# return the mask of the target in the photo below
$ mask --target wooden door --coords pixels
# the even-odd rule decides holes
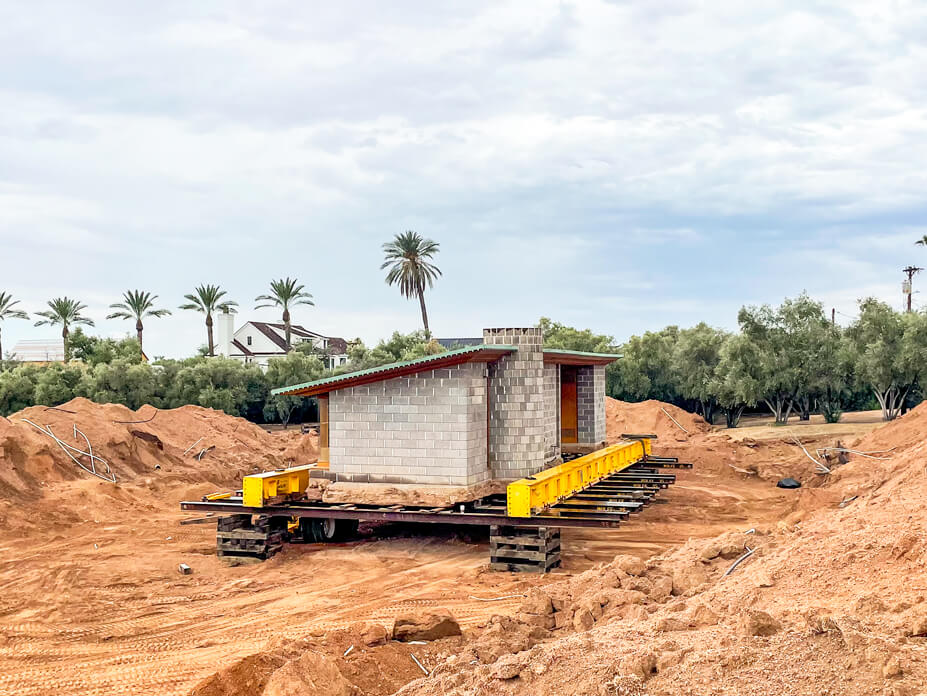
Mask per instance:
[[[577,369],[567,366],[561,366],[561,443],[578,443],[577,377]]]

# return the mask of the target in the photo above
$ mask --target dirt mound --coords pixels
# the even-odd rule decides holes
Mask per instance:
[[[683,693],[918,695],[927,679],[927,513],[922,502],[927,493],[927,474],[923,465],[927,444],[918,438],[927,415],[925,407],[863,439],[864,446],[897,447],[889,461],[854,457],[816,488],[799,490],[795,513],[772,525],[729,532],[711,540],[692,540],[673,551],[645,562],[627,555],[564,581],[551,583],[527,601],[514,621],[550,630],[552,638],[505,653],[486,656],[474,649],[478,664],[464,671],[453,665],[440,666],[430,678],[419,680],[398,692],[403,696],[544,693],[553,696],[599,696],[603,694],[673,695]]]
[[[606,436],[609,443],[615,443],[623,433],[646,434],[655,434],[663,441],[685,441],[689,435],[710,432],[710,427],[702,418],[670,404],[653,400],[636,403],[624,402],[606,396]]]
[[[273,639],[262,652],[244,658],[203,681],[192,690],[191,696],[381,696],[387,696],[421,675],[422,671],[415,659],[428,669],[447,660],[461,649],[463,638],[447,638],[422,644],[408,644],[392,641],[386,628],[377,624],[356,624],[347,628],[304,640]]]
[[[145,406],[137,412],[117,404],[97,404],[80,397],[54,408],[34,406],[0,420],[0,500],[30,501],[41,497],[49,485],[92,478],[68,453],[88,468],[91,462],[89,451],[106,461],[119,484],[135,482],[156,475],[159,482],[174,481],[186,484],[208,481],[224,484],[232,483],[244,473],[310,463],[317,458],[317,438],[292,432],[283,437],[272,434],[249,422],[214,410],[191,406],[170,410],[160,410]],[[50,431],[62,441],[76,449],[65,449],[44,431]],[[95,459],[95,469],[105,471],[105,464]]]

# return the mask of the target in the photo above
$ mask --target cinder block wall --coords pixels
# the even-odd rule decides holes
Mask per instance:
[[[605,366],[580,366],[577,377],[578,438],[580,444],[600,444],[606,440],[605,389]]]
[[[494,479],[516,479],[536,473],[544,468],[546,460],[544,391],[543,335],[540,328],[499,328],[483,330],[484,343],[490,345],[511,345],[518,348],[517,352],[504,357],[489,365],[490,402],[490,434],[489,463]]]
[[[330,470],[340,480],[379,483],[413,483],[439,485],[472,485],[488,480],[491,473],[487,464],[486,366],[482,363],[468,363],[459,366],[422,372],[416,375],[331,392],[329,409],[330,427]]]
[[[545,458],[548,462],[559,457],[561,453],[560,448],[560,405],[561,399],[560,366],[555,364],[545,364],[544,369],[544,423],[545,445]]]

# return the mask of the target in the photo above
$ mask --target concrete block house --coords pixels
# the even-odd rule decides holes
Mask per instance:
[[[541,328],[500,328],[484,330],[482,342],[415,360],[391,364],[276,390],[278,394],[313,396],[320,402],[320,462],[337,481],[454,486],[475,486],[491,480],[516,480],[558,463],[565,452],[588,452],[605,445],[605,366],[620,356],[545,349]]]

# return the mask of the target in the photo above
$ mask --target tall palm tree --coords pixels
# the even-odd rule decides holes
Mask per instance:
[[[439,244],[413,231],[408,231],[396,235],[392,241],[383,244],[385,260],[380,269],[390,268],[385,280],[388,285],[398,285],[402,295],[408,298],[418,297],[420,304],[425,334],[430,338],[430,332],[424,296],[425,286],[433,287],[434,280],[443,273],[431,261],[439,249]]]
[[[13,318],[22,319],[28,319],[28,314],[24,311],[14,308],[14,305],[18,304],[19,300],[13,300],[12,295],[4,292],[0,292],[0,321]],[[0,361],[3,361],[2,338],[0,335]]]
[[[271,295],[261,295],[255,298],[255,302],[261,303],[254,308],[259,309],[278,306],[283,308],[282,317],[285,329],[285,339],[287,346],[291,347],[291,325],[290,306],[301,305],[314,305],[311,294],[304,291],[304,285],[297,284],[297,280],[288,277],[284,279],[271,281]]]
[[[181,305],[179,309],[197,311],[206,315],[206,321],[208,344],[208,353],[210,357],[215,357],[215,347],[213,333],[213,320],[212,315],[215,311],[234,312],[234,307],[238,307],[237,302],[222,299],[227,293],[216,285],[202,285],[195,288],[194,293],[185,295],[188,303]]]
[[[916,244],[919,245],[927,247],[927,235],[924,235],[920,240],[916,241]]]
[[[79,301],[65,296],[48,301],[49,310],[35,313],[44,318],[36,323],[35,326],[48,325],[52,326],[61,324],[62,328],[63,349],[65,362],[70,361],[70,353],[69,338],[71,326],[80,324],[94,326],[94,322],[89,318],[82,316],[81,312],[87,307]]]
[[[169,309],[154,309],[154,303],[158,296],[145,291],[135,290],[129,290],[124,293],[122,303],[111,304],[109,308],[119,310],[107,316],[107,320],[112,319],[121,319],[128,320],[135,319],[137,336],[140,349],[143,353],[143,318],[150,317],[160,318],[171,314]]]

